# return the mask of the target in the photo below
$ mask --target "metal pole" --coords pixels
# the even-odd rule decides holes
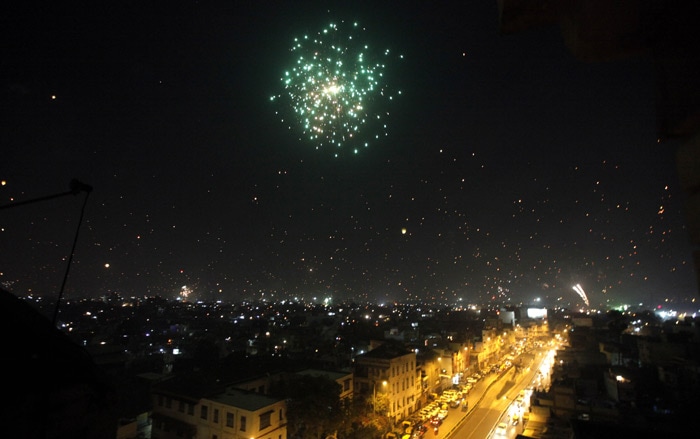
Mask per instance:
[[[69,185],[69,191],[46,196],[24,201],[14,203],[7,205],[0,205],[0,210],[52,199],[68,195],[76,195],[82,192],[86,193],[81,210],[80,216],[77,227],[68,261],[67,267],[65,272],[60,291],[58,293],[58,298],[55,307],[52,322],[55,328],[60,304],[68,277],[74,254],[80,229],[84,215],[88,197],[93,190],[92,186],[88,185],[77,180],[78,179],[72,179]]]
[[[373,410],[374,414],[377,414],[377,409],[376,404],[377,400],[376,389],[376,381],[374,381],[373,384]]]

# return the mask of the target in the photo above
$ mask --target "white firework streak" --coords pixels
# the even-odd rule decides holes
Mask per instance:
[[[576,284],[573,288],[573,289],[583,300],[587,307],[588,305],[589,307],[589,301],[584,291],[580,285],[581,284]]]

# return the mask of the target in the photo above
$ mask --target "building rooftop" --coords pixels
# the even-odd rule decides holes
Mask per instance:
[[[228,389],[226,392],[212,397],[207,398],[207,399],[227,405],[240,408],[249,411],[253,412],[274,404],[281,400],[257,393],[234,389]]]
[[[327,377],[332,380],[336,380],[341,379],[348,376],[352,374],[352,372],[332,371],[323,370],[319,369],[306,369],[296,372],[296,373],[300,375],[319,376],[323,376]]]
[[[390,359],[399,357],[413,353],[404,347],[390,343],[386,343],[381,345],[376,348],[371,350],[361,356],[368,358]]]

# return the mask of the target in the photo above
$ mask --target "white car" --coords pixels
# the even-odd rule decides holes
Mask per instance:
[[[504,422],[500,422],[497,426],[495,430],[495,436],[498,437],[506,437],[507,429],[508,428],[506,423]]]

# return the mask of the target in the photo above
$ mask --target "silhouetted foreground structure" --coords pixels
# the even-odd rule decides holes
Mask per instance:
[[[1,425],[3,438],[72,438],[114,438],[116,428],[114,418],[110,415],[113,390],[88,353],[53,326],[49,319],[41,314],[27,303],[4,290],[0,289],[0,320],[5,341],[4,369],[6,382]]]

